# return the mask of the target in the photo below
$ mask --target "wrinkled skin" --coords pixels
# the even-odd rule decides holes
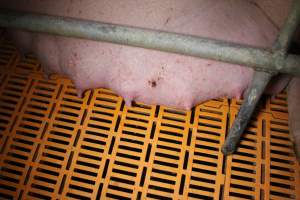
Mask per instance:
[[[72,79],[80,95],[84,90],[101,87],[110,88],[125,98],[126,104],[130,105],[133,100],[151,104],[161,104],[179,108],[188,109],[197,104],[207,100],[226,96],[240,98],[251,81],[253,74],[253,70],[245,67],[208,60],[144,49],[91,41],[18,31],[12,31],[10,34],[23,52],[33,51],[41,61],[46,74],[57,73],[66,75]],[[166,0],[162,1],[156,0],[141,1],[137,0],[103,0],[99,1],[89,0],[84,1],[76,0],[54,2],[50,0],[39,1],[35,0],[13,0],[0,2],[0,7],[4,7],[47,14],[65,16],[111,23],[121,24],[193,35],[244,44],[257,47],[270,48],[274,42],[280,29],[285,21],[291,5],[291,0]],[[283,76],[273,80],[265,92],[275,94],[285,88],[291,77]],[[299,103],[293,103],[300,97],[293,94],[297,92],[298,82],[289,88],[294,97],[289,98],[289,108],[299,107]],[[291,115],[291,121],[298,116]]]

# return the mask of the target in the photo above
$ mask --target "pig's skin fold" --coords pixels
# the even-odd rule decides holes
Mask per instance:
[[[294,77],[289,84],[287,91],[288,93],[288,103],[289,119],[290,135],[295,147],[295,151],[297,155],[299,162],[300,160],[300,78],[298,77]]]

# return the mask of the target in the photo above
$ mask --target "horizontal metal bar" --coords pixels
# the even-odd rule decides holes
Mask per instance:
[[[266,50],[237,44],[199,37],[146,29],[91,21],[63,17],[43,15],[12,11],[0,10],[0,27],[14,28],[58,35],[100,41],[158,50],[209,59],[247,66],[265,71],[287,73],[296,75],[300,75],[300,56],[296,55],[291,55],[283,56],[275,54],[270,50]]]

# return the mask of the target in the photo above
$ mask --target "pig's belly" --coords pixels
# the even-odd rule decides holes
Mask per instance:
[[[253,73],[251,69],[213,61],[178,55],[136,48],[124,47],[108,44],[100,44],[96,42],[91,42],[75,40],[69,45],[65,45],[71,49],[78,49],[67,62],[56,66],[76,66],[74,67],[60,69],[66,74],[71,77],[80,93],[87,89],[101,87],[109,88],[115,91],[125,99],[126,103],[130,105],[130,101],[138,101],[151,104],[153,103],[188,109],[192,106],[198,103],[209,99],[226,96],[231,97],[240,97],[252,78]],[[85,51],[78,50],[83,46],[85,47]],[[67,55],[61,60],[64,62],[69,55]]]
[[[143,49],[105,43],[37,34],[22,33],[24,37],[18,40],[27,48],[32,48],[41,60],[46,73],[59,73],[67,75],[74,81],[79,93],[87,89],[102,87],[110,88],[123,97],[128,105],[132,100],[152,104],[158,104],[187,109],[196,104],[206,100],[225,96],[239,98],[252,79],[253,71],[244,67],[207,60]],[[20,9],[34,11],[56,15],[61,15],[94,20],[149,28],[194,35],[246,44],[251,46],[270,47],[274,40],[278,31],[274,25],[256,5],[246,0],[204,0],[134,1],[130,0],[118,1],[83,1],[76,1],[61,3],[54,8],[51,1],[33,1],[19,2]]]

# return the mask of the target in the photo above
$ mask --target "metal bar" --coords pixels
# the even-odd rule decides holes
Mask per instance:
[[[283,26],[276,41],[275,42],[272,48],[272,50],[277,58],[278,67],[284,67],[285,63],[284,64],[284,60],[287,55],[288,48],[293,38],[293,35],[295,32],[300,23],[300,1],[298,0],[294,0],[292,5],[291,7],[291,11],[286,22]],[[299,67],[300,65],[298,65],[298,69]]]
[[[294,0],[292,5],[291,7],[291,11],[286,22],[282,28],[276,41],[273,47],[273,50],[286,51],[288,48],[290,44],[294,34],[296,30],[299,25],[300,21],[300,1],[298,0]]]
[[[0,10],[0,27],[16,28],[31,31],[53,34],[63,36],[80,38],[92,40],[108,42],[145,48],[181,54],[242,65],[265,71],[287,73],[296,75],[300,75],[300,56],[296,55],[288,55],[284,57],[275,54],[270,50],[261,49],[243,45],[215,40],[199,37],[146,29],[91,21],[63,17],[34,14],[12,11]]]
[[[252,114],[255,109],[258,102],[262,95],[265,88],[270,80],[274,74],[265,72],[256,71],[250,86],[247,91],[246,98],[243,103],[238,114],[238,115],[229,131],[229,133],[223,146],[222,149],[223,154],[226,155],[232,154],[236,149],[242,135],[247,126],[247,125],[251,118]],[[287,55],[287,51],[293,35],[300,22],[300,0],[294,0],[293,5],[291,12],[278,37],[272,48],[273,53],[278,59],[278,64],[284,66],[284,59]]]
[[[246,97],[244,101],[232,126],[229,131],[228,135],[224,144],[222,148],[222,151],[225,156],[231,154],[235,151],[237,147],[241,137],[249,122],[259,100],[262,95],[265,88],[269,82],[273,75],[273,74],[266,72],[256,71],[250,86],[247,91]]]

